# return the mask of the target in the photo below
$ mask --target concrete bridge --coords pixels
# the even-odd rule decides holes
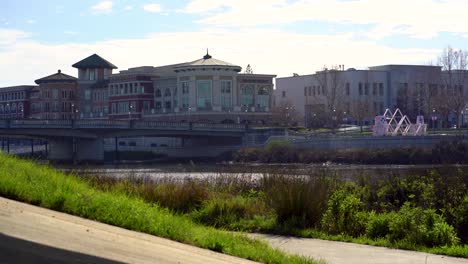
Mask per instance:
[[[19,120],[0,120],[0,136],[13,137],[25,137],[46,139],[49,143],[50,149],[48,152],[48,158],[52,160],[79,160],[100,161],[104,159],[104,149],[103,142],[104,138],[115,138],[116,151],[118,150],[117,139],[120,137],[136,137],[143,136],[166,137],[179,137],[184,139],[211,138],[215,142],[217,141],[230,144],[241,145],[243,138],[249,129],[247,125],[243,124],[218,124],[183,122],[166,122],[135,120],[88,120],[84,119],[76,120],[50,120],[23,119]]]

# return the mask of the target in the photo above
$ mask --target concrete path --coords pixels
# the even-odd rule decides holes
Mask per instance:
[[[455,258],[419,252],[400,250],[349,243],[329,241],[316,239],[298,238],[287,237],[271,235],[253,234],[252,236],[266,241],[272,246],[283,250],[290,253],[312,257],[316,259],[322,259],[331,264],[410,264],[468,264],[468,259]]]
[[[255,263],[249,261],[161,238],[116,227],[14,201],[0,197],[0,263],[201,263]]]

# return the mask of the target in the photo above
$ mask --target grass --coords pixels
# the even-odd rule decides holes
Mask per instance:
[[[320,263],[304,257],[287,255],[281,251],[271,248],[262,242],[250,239],[242,235],[238,235],[197,224],[188,217],[183,215],[177,214],[154,203],[149,202],[141,197],[110,188],[106,190],[93,188],[90,183],[73,175],[67,175],[46,166],[40,166],[31,162],[0,154],[0,196],[79,216],[109,224],[166,238],[223,253],[265,263]]]

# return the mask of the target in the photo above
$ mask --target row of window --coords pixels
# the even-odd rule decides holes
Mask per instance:
[[[47,99],[51,98],[55,100],[58,100],[59,98],[59,90],[60,90],[62,100],[63,99],[73,99],[74,97],[74,91],[72,90],[66,89],[45,89],[47,90],[42,90],[40,96]],[[51,96],[52,93],[52,98]]]
[[[33,103],[31,105],[31,113],[48,112],[73,112],[77,110],[72,102],[62,102],[60,105],[57,101],[53,101],[55,102]]]
[[[3,101],[14,100],[18,100],[25,99],[25,92],[10,92],[8,93],[1,93],[0,96],[0,100]]]
[[[304,87],[304,96],[316,96],[325,95],[327,91],[326,90],[325,86],[321,86],[319,85],[317,86],[313,85],[315,86],[308,86]],[[373,84],[372,82],[372,95],[375,96],[383,96],[384,94],[384,88],[383,83],[378,83],[374,82]],[[359,96],[360,95],[369,95],[370,93],[370,87],[371,83],[366,82],[366,83],[359,82],[358,87]],[[345,95],[349,96],[351,94],[351,90],[350,83],[346,83],[345,86],[345,92],[344,90]],[[285,97],[285,93],[283,93],[283,97]]]
[[[24,108],[22,103],[17,104],[13,103],[11,105],[9,104],[5,104],[7,105],[0,104],[0,114],[7,113],[5,114],[12,113],[22,113]]]
[[[145,93],[145,89],[144,86],[139,83],[123,83],[119,84],[110,84],[109,87],[109,94],[112,95],[118,95],[137,94],[141,94]]]

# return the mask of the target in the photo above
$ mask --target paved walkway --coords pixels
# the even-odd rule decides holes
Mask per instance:
[[[161,238],[124,229],[57,212],[10,200],[0,197],[0,263],[148,263],[255,263],[249,261]]]
[[[257,234],[251,236],[265,240],[272,246],[294,254],[309,256],[318,259],[322,259],[331,264],[410,264],[468,264],[468,259],[455,258],[419,252],[400,250],[349,243],[329,241],[316,239],[285,237],[281,236]]]

